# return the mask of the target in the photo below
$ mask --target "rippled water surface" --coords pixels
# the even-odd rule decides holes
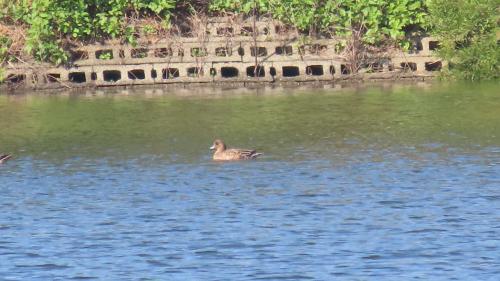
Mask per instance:
[[[161,93],[161,89],[98,90],[81,93],[31,93],[0,96],[0,152],[12,152],[15,158],[0,167],[0,280],[395,280],[500,280],[500,95],[498,84],[474,85],[435,85],[368,85],[362,88],[244,90],[182,89]],[[223,138],[229,145],[261,150],[265,155],[255,162],[212,163],[208,149],[215,137]]]

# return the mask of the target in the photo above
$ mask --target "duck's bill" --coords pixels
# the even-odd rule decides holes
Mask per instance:
[[[215,145],[213,145],[208,149],[212,150],[215,150]]]

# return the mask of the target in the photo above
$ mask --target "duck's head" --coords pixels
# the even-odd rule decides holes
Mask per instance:
[[[213,143],[213,144],[210,148],[210,150],[215,151],[224,151],[226,148],[226,146],[222,140],[218,139],[216,139]]]

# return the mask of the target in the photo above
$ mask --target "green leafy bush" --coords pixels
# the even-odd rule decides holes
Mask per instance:
[[[24,23],[29,26],[26,43],[26,50],[33,55],[35,59],[59,64],[67,62],[68,56],[64,49],[64,44],[72,40],[86,40],[112,38],[122,38],[128,42],[134,41],[134,30],[126,25],[126,18],[133,14],[139,16],[153,16],[163,18],[168,18],[172,9],[176,7],[176,0],[16,0],[6,6],[7,14],[12,20]]]
[[[273,17],[296,27],[300,30],[311,33],[332,32],[338,35],[349,35],[354,31],[361,31],[364,42],[373,44],[389,38],[396,40],[404,40],[405,28],[415,25],[419,25],[425,23],[425,8],[423,0],[394,0],[390,1],[382,0],[256,0],[257,8],[260,13],[270,13]],[[254,0],[212,0],[210,7],[211,11],[251,13],[254,6]]]
[[[500,22],[498,0],[457,0],[453,1],[439,0],[430,0],[428,4],[430,16],[430,31],[440,42],[440,48],[437,53],[443,58],[449,62],[449,77],[470,80],[480,80],[497,79],[499,75],[499,69],[500,49],[497,43],[497,35],[499,31],[498,23]]]

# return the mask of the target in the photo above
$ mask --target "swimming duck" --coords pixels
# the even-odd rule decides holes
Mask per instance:
[[[2,154],[4,155],[0,155],[0,164],[2,164],[11,158],[11,155],[7,154]]]
[[[241,149],[231,148],[233,149],[228,149],[222,140],[217,139],[209,149],[215,151],[213,155],[213,160],[243,160],[254,159],[260,155],[263,153],[257,153],[256,150]]]

